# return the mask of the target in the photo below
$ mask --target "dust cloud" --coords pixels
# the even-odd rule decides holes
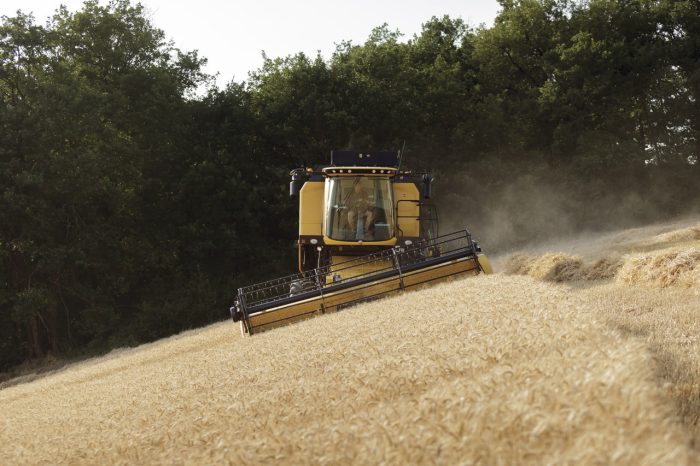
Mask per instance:
[[[612,243],[621,239],[614,236],[621,230],[629,231],[635,227],[644,226],[646,235],[650,232],[650,225],[658,224],[660,230],[667,230],[690,224],[700,218],[700,203],[671,198],[666,185],[661,182],[641,189],[626,188],[622,186],[609,186],[601,180],[589,183],[573,183],[564,179],[559,180],[545,170],[534,170],[497,183],[490,183],[467,171],[452,175],[444,174],[444,183],[438,177],[435,188],[440,217],[440,229],[442,233],[468,228],[486,252],[498,260],[519,251],[540,252],[557,250],[558,244],[564,252],[593,256],[603,243],[608,250]]]

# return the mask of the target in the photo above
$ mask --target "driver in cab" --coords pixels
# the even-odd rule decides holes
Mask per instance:
[[[358,219],[364,216],[364,228],[363,233],[367,233],[374,219],[374,213],[372,208],[370,205],[368,193],[360,183],[355,183],[347,204],[349,208],[348,213],[348,221],[350,229],[355,236],[359,233],[357,232],[359,224]]]

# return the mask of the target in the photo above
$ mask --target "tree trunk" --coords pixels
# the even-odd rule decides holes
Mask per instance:
[[[639,111],[637,125],[638,123],[638,132],[639,144],[641,152],[643,156],[646,154],[646,148],[647,140],[645,122],[647,114],[647,99],[643,96],[641,96],[639,104]]]
[[[696,160],[695,164],[700,164],[700,85],[694,85],[692,94],[695,100],[693,106],[691,113],[691,123],[693,131],[694,143],[694,155]]]
[[[700,84],[695,85],[694,95],[695,99],[694,106],[694,120],[695,152],[696,164],[700,164]]]
[[[48,345],[50,350],[53,355],[58,355],[59,351],[58,338],[58,318],[56,306],[53,302],[49,306],[47,310],[47,329]]]
[[[39,326],[36,317],[31,317],[27,325],[28,327],[28,337],[29,349],[30,357],[35,359],[43,356],[41,348],[40,340],[39,335]]]
[[[71,328],[70,311],[67,305],[63,296],[62,291],[60,283],[57,288],[57,293],[60,301],[64,310],[67,341],[67,348],[70,350],[72,347],[72,337]]]

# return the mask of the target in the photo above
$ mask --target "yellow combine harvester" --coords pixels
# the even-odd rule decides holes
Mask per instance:
[[[400,152],[376,152],[332,151],[330,165],[317,168],[300,168],[291,172],[290,194],[299,198],[299,228],[298,251],[299,273],[239,289],[235,303],[230,309],[234,322],[240,322],[242,333],[253,334],[326,312],[333,312],[351,304],[386,295],[412,287],[464,274],[492,273],[490,263],[466,229],[444,235],[438,235],[437,210],[430,200],[432,179],[428,173],[416,173],[400,170]]]

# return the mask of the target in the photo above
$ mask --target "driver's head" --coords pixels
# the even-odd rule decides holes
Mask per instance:
[[[360,183],[358,183],[354,185],[354,192],[358,194],[362,192],[363,190],[363,189]]]

